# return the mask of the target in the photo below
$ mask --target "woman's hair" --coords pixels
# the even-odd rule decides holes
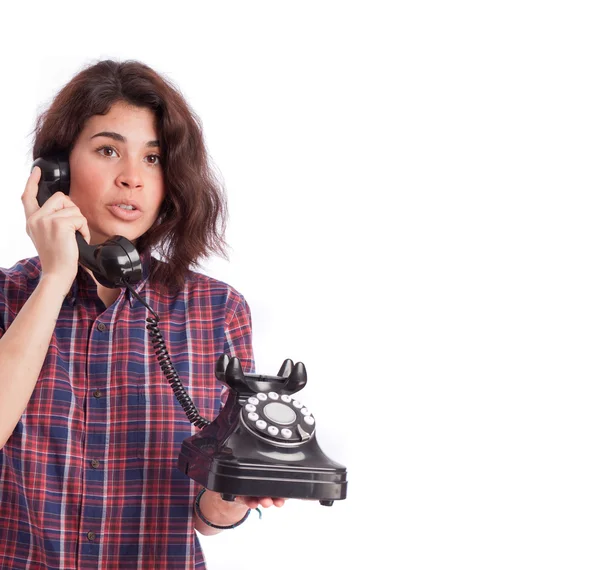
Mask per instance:
[[[210,167],[200,120],[190,108],[177,88],[145,64],[135,61],[118,62],[106,60],[87,67],[74,76],[60,91],[47,109],[37,119],[33,149],[33,158],[71,151],[87,119],[94,115],[106,114],[117,101],[150,109],[156,116],[165,186],[165,197],[156,222],[135,244],[141,255],[156,250],[165,263],[155,263],[151,278],[156,285],[163,284],[170,288],[181,288],[189,268],[213,253],[226,256],[224,233],[227,210],[223,188]]]

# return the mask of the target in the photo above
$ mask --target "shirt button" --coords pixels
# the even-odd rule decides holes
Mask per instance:
[[[90,531],[87,533],[87,537],[89,541],[94,541],[96,538],[96,533],[92,531]]]
[[[103,332],[106,330],[106,325],[104,323],[100,322],[99,324],[98,322],[97,329],[98,331]]]
[[[97,390],[93,392],[93,395],[94,397],[99,399],[101,396],[102,395],[100,391],[98,390]]]
[[[91,465],[94,469],[98,468],[100,464],[98,460],[97,459],[93,459],[92,461],[91,459]]]

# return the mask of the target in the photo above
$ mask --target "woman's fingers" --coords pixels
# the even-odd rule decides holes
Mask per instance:
[[[259,507],[268,508],[272,506],[281,507],[285,505],[285,499],[281,498],[263,497],[251,497],[248,496],[244,497],[238,497],[242,501],[250,508],[255,508]]]
[[[36,248],[41,261],[43,273],[47,275],[55,274],[69,286],[72,282],[77,272],[79,253],[75,236],[75,232],[80,232],[86,241],[90,242],[90,233],[87,221],[79,209],[69,196],[61,192],[57,192],[51,195],[41,208],[37,201],[37,196],[41,174],[39,167],[34,167],[28,179],[21,199],[24,207],[26,218],[26,229]]]
[[[40,208],[37,200],[37,196],[41,174],[41,169],[37,166],[33,168],[28,179],[23,193],[21,199],[25,212],[26,218],[28,218]]]

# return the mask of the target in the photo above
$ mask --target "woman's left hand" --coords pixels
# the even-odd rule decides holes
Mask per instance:
[[[285,504],[286,499],[274,497],[265,497],[237,496],[234,501],[227,501],[223,500],[220,494],[214,491],[206,490],[200,500],[200,509],[204,517],[214,525],[225,526],[237,523],[243,519],[249,509],[253,509],[258,507],[267,508],[272,506],[281,507]],[[196,518],[196,529],[204,535],[216,534],[220,530],[205,524],[201,519]]]
[[[236,497],[235,501],[244,504],[249,508],[253,509],[259,507],[268,508],[272,506],[280,507],[284,506],[286,499],[282,498],[268,497],[257,497],[243,496],[241,497]]]

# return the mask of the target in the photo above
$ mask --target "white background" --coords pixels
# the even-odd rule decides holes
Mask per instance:
[[[2,230],[0,266],[36,253],[25,233],[20,198],[30,167],[31,134],[35,117],[79,68],[103,58],[140,59],[175,82],[202,119],[209,151],[225,182],[230,200],[230,261],[211,260],[205,271],[240,289],[252,306],[257,370],[270,375],[286,357],[305,362],[310,380],[301,396],[317,417],[319,441],[327,454],[348,467],[348,499],[328,508],[296,500],[232,531],[202,540],[210,570],[228,569],[387,568],[417,569],[597,569],[600,565],[599,362],[600,310],[598,157],[600,143],[599,19],[592,2],[477,1],[361,2],[170,2],[27,3],[4,9],[2,47]]]

